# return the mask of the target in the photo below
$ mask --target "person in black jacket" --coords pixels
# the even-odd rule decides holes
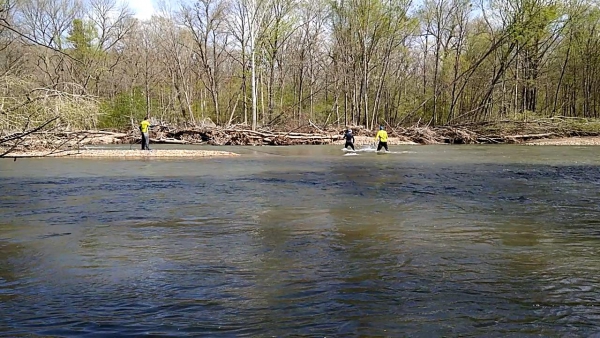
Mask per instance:
[[[354,141],[354,137],[351,129],[348,129],[345,134],[344,137],[344,138],[346,141],[344,146],[345,150],[347,147],[351,147],[353,151],[355,151],[354,144],[353,146]]]

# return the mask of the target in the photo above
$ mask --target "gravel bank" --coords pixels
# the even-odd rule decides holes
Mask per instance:
[[[91,150],[76,150],[58,151],[54,153],[50,153],[46,151],[25,152],[11,153],[5,157],[12,158],[43,157],[95,158],[166,158],[189,157],[206,157],[239,156],[239,154],[223,151],[201,150],[154,150],[150,151],[134,150]]]
[[[561,145],[571,146],[594,145],[600,145],[600,137],[571,137],[567,138],[546,139],[534,140],[526,142],[527,145],[554,145],[556,146]]]

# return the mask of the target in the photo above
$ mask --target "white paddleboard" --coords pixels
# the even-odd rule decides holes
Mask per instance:
[[[354,152],[349,152],[343,155],[344,156],[358,156],[358,154]]]

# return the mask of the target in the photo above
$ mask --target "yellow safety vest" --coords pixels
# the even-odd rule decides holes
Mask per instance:
[[[380,140],[382,142],[387,142],[388,136],[386,131],[384,130],[379,130],[375,138],[376,140]]]
[[[142,133],[147,133],[148,131],[149,125],[150,127],[150,122],[146,121],[148,120],[143,120],[140,124],[140,129]]]

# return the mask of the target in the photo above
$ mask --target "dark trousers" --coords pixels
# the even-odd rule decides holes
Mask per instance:
[[[351,150],[355,150],[353,143],[351,142],[346,141],[346,144],[345,142],[344,148],[346,148],[350,146],[353,149]]]
[[[141,149],[144,150],[150,150],[149,143],[149,134],[147,133],[142,133]]]
[[[381,147],[385,148],[386,151],[389,151],[388,148],[387,142],[384,142],[380,141],[377,148],[377,151],[379,151],[383,148]]]

